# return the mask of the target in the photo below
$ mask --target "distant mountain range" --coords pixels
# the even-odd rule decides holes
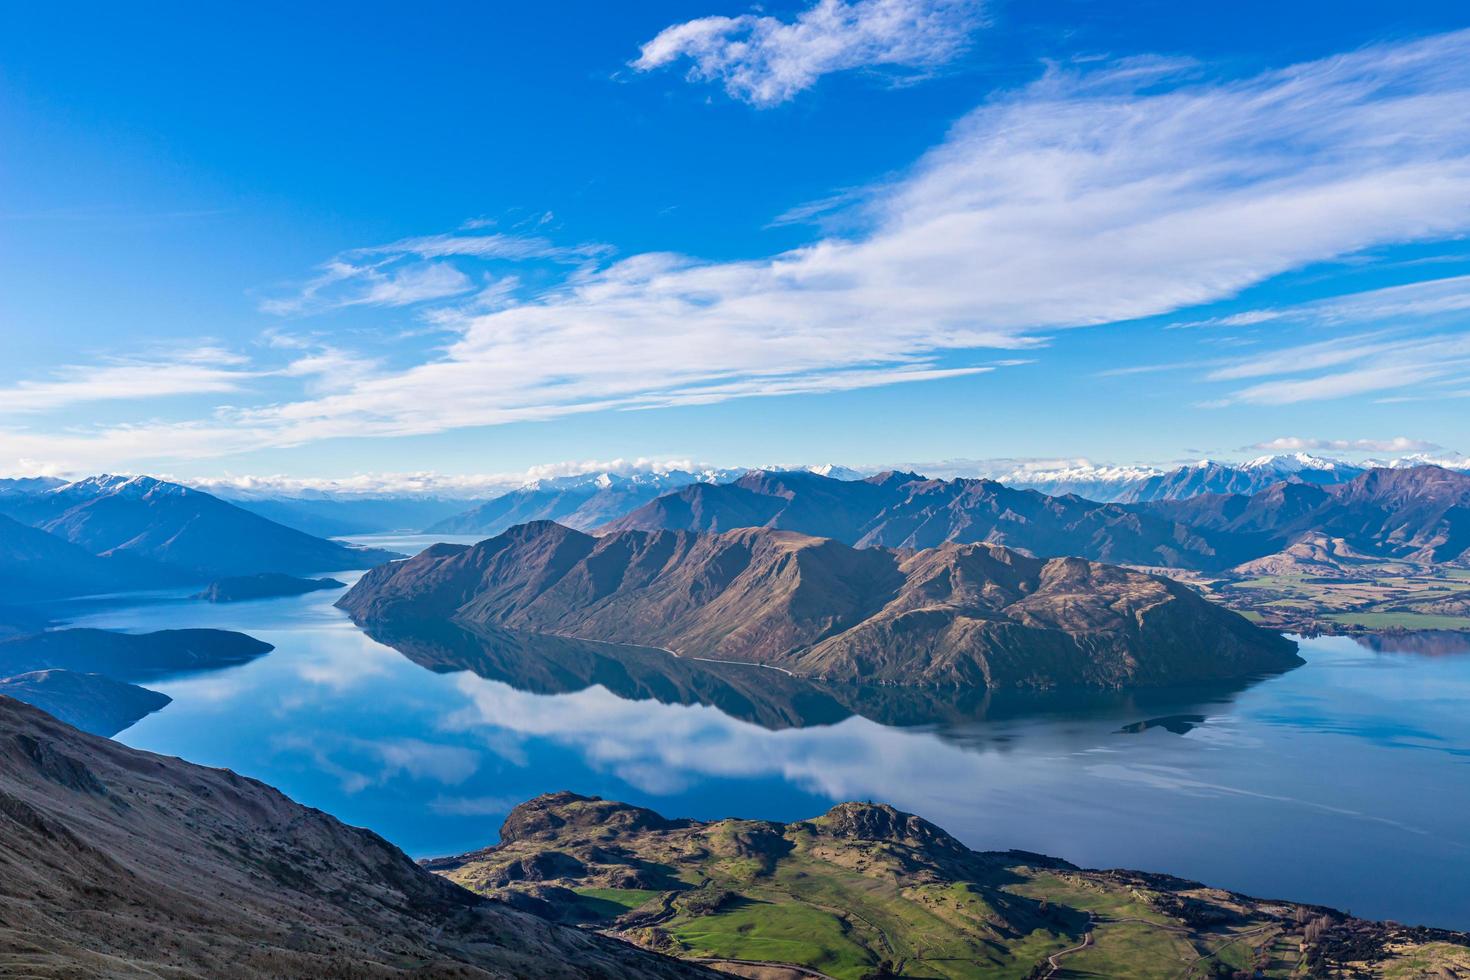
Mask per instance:
[[[658,499],[604,527],[605,532],[669,530],[717,531],[746,526],[776,528],[829,537],[861,547],[925,548],[952,541],[997,543],[1043,557],[1070,555],[1106,562],[1218,572],[1282,552],[1313,533],[1343,539],[1360,557],[1433,563],[1470,559],[1470,474],[1431,465],[1405,469],[1371,469],[1341,483],[1276,482],[1253,494],[1208,494],[1136,503],[1100,503],[1073,496],[1053,497],[987,480],[929,480],[915,474],[886,473],[860,481],[835,481],[808,473],[750,473],[730,485],[692,486]]]
[[[103,475],[61,485],[4,494],[0,499],[0,582],[13,583],[17,594],[38,597],[174,584],[222,576],[273,572],[294,573],[359,568],[401,556],[379,549],[359,549],[309,535],[249,512],[202,491],[150,478]]]
[[[483,503],[479,499],[415,495],[371,496],[243,496],[221,493],[220,497],[242,509],[293,529],[319,537],[337,537],[399,531],[418,531]]]
[[[830,539],[753,527],[719,534],[627,531],[591,536],[547,521],[519,526],[473,547],[438,545],[411,559],[370,570],[338,604],[360,622],[452,618],[473,624],[672,649],[681,655],[758,664],[826,681],[981,688],[1132,687],[1226,679],[1297,665],[1294,643],[1254,626],[1176,582],[1081,559],[1034,559],[991,544],[949,544],[916,552],[850,547]]]
[[[495,535],[515,525],[537,520],[553,520],[570,527],[586,530],[617,518],[670,491],[697,484],[714,484],[737,478],[741,471],[709,470],[697,473],[683,470],[667,470],[624,475],[604,472],[534,482],[493,499],[463,513],[442,520],[425,529],[430,533]]]
[[[1205,493],[1255,493],[1279,481],[1325,484],[1345,482],[1372,468],[1400,469],[1428,465],[1470,471],[1470,458],[1456,454],[1412,454],[1388,460],[1372,460],[1356,463],[1296,452],[1259,457],[1238,463],[1206,459],[1169,469],[1141,466],[1095,465],[1081,461],[1053,466],[1033,464],[990,469],[984,476],[1013,487],[1038,490],[1051,495],[1075,494],[1101,502],[1139,502],[1163,499],[1181,499]]]

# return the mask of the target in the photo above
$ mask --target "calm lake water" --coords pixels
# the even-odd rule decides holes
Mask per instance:
[[[156,595],[77,614],[75,624],[137,631],[186,626],[240,629],[277,646],[273,653],[242,667],[151,683],[175,702],[117,737],[130,745],[252,775],[351,823],[372,828],[420,858],[492,844],[509,807],[540,792],[565,789],[648,805],[670,816],[796,818],[818,814],[839,800],[876,799],[925,816],[976,848],[1028,848],[1094,867],[1118,866],[1173,873],[1254,894],[1330,904],[1362,915],[1470,929],[1470,636],[1364,646],[1346,637],[1304,641],[1305,667],[1239,689],[1046,699],[982,699],[960,706],[848,692],[834,697],[766,670],[673,662],[656,652],[527,643],[467,634],[391,638],[400,650],[370,638],[331,606],[339,593],[220,605]]]

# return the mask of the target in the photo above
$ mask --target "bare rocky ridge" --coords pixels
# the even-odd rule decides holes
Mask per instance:
[[[437,546],[408,561],[373,569],[338,604],[361,623],[456,619],[478,625],[667,648],[680,654],[760,664],[827,681],[1002,688],[1127,687],[1226,679],[1298,665],[1294,644],[1210,603],[1185,586],[1157,577],[1079,559],[1034,559],[997,546],[951,544],[916,552],[850,547],[833,540],[754,527],[720,534],[632,531],[595,537],[542,521],[521,526],[472,547]]]
[[[1097,503],[1074,495],[1055,497],[982,479],[933,480],[912,473],[886,472],[862,481],[838,481],[812,474],[752,472],[733,484],[692,486],[657,500],[605,526],[606,531],[670,529],[720,531],[741,527],[770,527],[829,537],[852,545],[926,549],[949,541],[998,544],[1041,556],[1077,556],[1116,563],[1176,567],[1224,567],[1250,556],[1222,551],[1220,544],[1180,523],[1118,504]]]
[[[1278,482],[1249,494],[1211,493],[1133,503],[1099,503],[1073,495],[1053,496],[978,479],[930,480],[913,474],[886,473],[861,481],[836,481],[808,473],[751,473],[731,485],[696,485],[660,498],[605,526],[602,530],[727,530],[739,527],[768,527],[831,537],[858,546],[925,548],[948,542],[999,544],[1039,556],[1077,556],[1109,563],[1221,573],[1282,554],[1307,541],[1334,539],[1345,552],[1371,560],[1404,560],[1422,564],[1470,561],[1470,474],[1430,465],[1372,469],[1340,483],[1320,484],[1299,479]]]
[[[0,696],[0,975],[38,978],[115,977],[307,978],[452,977],[663,978],[711,976],[707,971],[586,932],[557,926],[479,897],[423,870],[379,836],[296,804],[266,785],[236,775],[142,752],[78,732],[36,709]]]

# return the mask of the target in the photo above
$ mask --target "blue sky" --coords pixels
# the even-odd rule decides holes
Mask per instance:
[[[720,464],[839,461],[856,465],[1002,457],[1160,462],[1295,447],[1344,455],[1469,449],[1470,361],[1470,33],[1464,4],[877,1],[748,4],[433,5],[8,5],[0,15],[0,323],[0,472],[150,471],[197,477],[222,474],[507,473],[562,460],[677,458]]]

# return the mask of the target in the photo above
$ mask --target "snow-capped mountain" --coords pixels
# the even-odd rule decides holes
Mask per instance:
[[[1248,472],[1279,476],[1283,478],[1294,475],[1300,476],[1307,482],[1319,482],[1323,483],[1344,482],[1363,472],[1367,467],[1338,460],[1316,456],[1303,452],[1261,456],[1238,465],[1238,469]]]
[[[1436,466],[1453,470],[1470,471],[1470,457],[1463,453],[1453,452],[1425,453],[1421,452],[1406,455],[1385,461],[1365,460],[1365,467],[1382,467],[1395,469],[1410,468],[1417,466]]]

